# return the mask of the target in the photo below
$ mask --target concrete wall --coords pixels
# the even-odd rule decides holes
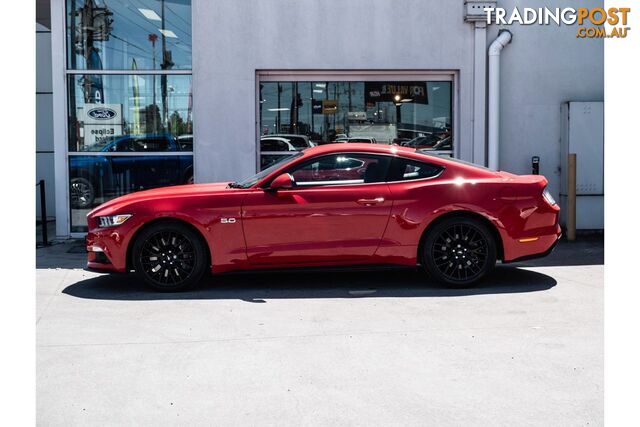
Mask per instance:
[[[238,179],[254,173],[256,162],[255,107],[255,72],[262,69],[323,70],[459,70],[459,145],[461,158],[472,159],[471,135],[473,47],[473,27],[463,22],[463,1],[445,2],[433,0],[351,0],[347,2],[340,0],[306,1],[292,0],[221,0],[217,1],[193,0],[193,40],[194,122],[196,143],[195,168],[197,181]]]
[[[51,33],[49,29],[36,23],[36,172],[35,183],[41,179],[45,180],[47,204],[47,217],[55,217],[54,172],[53,112],[53,102],[51,72]],[[34,189],[36,200],[36,217],[40,219],[40,201],[38,189]]]
[[[550,189],[557,200],[560,186],[560,169],[564,160],[560,158],[561,118],[561,104],[570,101],[604,101],[604,44],[602,39],[579,39],[575,38],[577,26],[516,25],[502,27],[491,25],[488,32],[489,42],[495,39],[500,28],[509,29],[513,35],[512,41],[501,53],[501,87],[500,168],[516,173],[530,173],[532,156],[540,156],[540,172],[550,180]],[[548,0],[499,0],[497,5],[511,11],[516,4],[521,7],[551,7]],[[580,0],[566,1],[555,2],[552,7],[603,7],[603,1]]]

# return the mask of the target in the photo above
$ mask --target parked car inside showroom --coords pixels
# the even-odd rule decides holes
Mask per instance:
[[[197,284],[204,274],[246,270],[365,265],[387,265],[422,268],[435,280],[453,287],[469,286],[489,274],[498,260],[505,262],[549,254],[560,236],[559,208],[547,189],[547,180],[539,175],[520,176],[428,154],[424,151],[390,145],[353,143],[325,145],[300,151],[243,181],[188,185],[144,191],[114,199],[87,214],[89,232],[86,238],[89,269],[116,272],[134,272],[154,289],[165,291],[183,290]]]
[[[342,138],[337,138],[336,137],[335,142],[344,143],[369,143],[373,144],[377,143],[376,139],[372,137],[340,137]]]
[[[297,150],[302,150],[316,145],[312,142],[311,142],[309,137],[305,135],[293,134],[270,134],[262,137],[263,138],[267,138],[276,137],[283,138],[289,141],[293,147]]]
[[[90,153],[104,153],[104,155],[75,155],[69,157],[70,195],[71,207],[75,209],[87,209],[92,208],[98,195],[106,199],[134,191],[172,185],[193,183],[192,136],[178,140],[168,133],[156,134],[130,135],[113,138],[98,144],[86,146],[83,151]],[[166,155],[167,152],[184,152],[184,155]],[[107,155],[111,153],[128,153],[125,155]]]

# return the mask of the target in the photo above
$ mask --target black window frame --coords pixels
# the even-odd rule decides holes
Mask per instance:
[[[315,162],[324,158],[335,156],[364,156],[384,159],[388,159],[383,180],[374,182],[351,183],[345,184],[346,183],[328,184],[326,183],[315,185],[294,186],[295,189],[300,189],[324,187],[330,187],[347,186],[369,184],[376,184],[387,183],[388,174],[394,157],[396,156],[377,153],[359,152],[340,152],[336,153],[322,154],[311,158],[303,162],[294,165],[282,171],[279,175],[286,173],[290,174]],[[261,188],[268,188],[275,177],[262,185]]]

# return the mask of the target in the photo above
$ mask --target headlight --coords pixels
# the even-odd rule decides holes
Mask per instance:
[[[119,214],[121,215],[103,216],[98,216],[98,223],[100,228],[104,228],[109,227],[116,226],[120,225],[129,219],[133,215],[129,214]]]
[[[556,205],[556,201],[555,200],[547,188],[545,186],[545,188],[542,195],[547,202],[551,205]]]

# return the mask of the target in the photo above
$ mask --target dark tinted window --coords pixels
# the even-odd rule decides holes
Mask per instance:
[[[420,179],[429,178],[437,176],[443,169],[441,166],[398,157],[393,159],[388,181],[402,181]]]
[[[121,152],[125,152],[170,151],[171,149],[171,145],[168,139],[160,137],[156,138],[124,138],[115,142],[109,146],[108,151]]]
[[[130,140],[133,147],[132,151],[143,152],[166,151],[171,151],[171,146],[168,139],[159,137],[160,138],[136,138]]]
[[[289,136],[287,136],[287,138],[293,146],[297,149],[301,149],[308,148],[309,146],[305,138],[301,137]]]
[[[136,151],[133,141],[133,140],[126,138],[124,139],[119,141],[110,146],[109,151],[124,152],[131,152]]]
[[[183,151],[192,151],[193,147],[193,136],[187,135],[182,136],[178,137],[178,145],[180,150]]]
[[[290,151],[290,147],[285,141],[277,139],[261,139],[261,151]]]
[[[368,183],[384,182],[390,162],[390,157],[358,153],[340,153],[317,158],[296,167],[290,171],[297,186],[328,185],[338,185]]]

